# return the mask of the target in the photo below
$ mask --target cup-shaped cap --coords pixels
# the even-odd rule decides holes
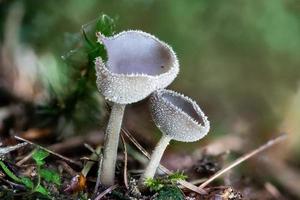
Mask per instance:
[[[99,57],[95,60],[97,79],[97,86],[107,100],[121,104],[130,104],[142,100],[156,90],[167,87],[175,78],[177,76],[179,69],[179,64],[176,55],[170,46],[150,34],[140,31],[125,31],[111,37],[106,37],[98,33],[98,41],[104,45],[107,52],[108,59],[106,63]]]
[[[196,102],[189,98],[183,95],[173,91],[164,89],[162,89],[155,92],[151,95],[150,101],[151,113],[154,121],[158,128],[165,134],[175,140],[185,142],[191,142],[196,141],[204,137],[208,132],[210,128],[210,124],[207,118]]]

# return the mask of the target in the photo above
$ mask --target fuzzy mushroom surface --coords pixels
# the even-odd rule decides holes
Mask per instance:
[[[175,78],[179,71],[179,63],[176,55],[170,46],[150,34],[140,31],[129,31],[125,31],[111,37],[105,37],[98,33],[98,41],[104,45],[107,52],[108,59],[106,63],[99,57],[96,60],[96,64],[97,84],[98,88],[105,97],[109,101],[121,104],[129,104],[140,101],[148,96],[155,90],[167,87]]]
[[[195,101],[183,95],[173,91],[164,89],[162,89],[155,92],[151,95],[150,102],[150,107],[151,113],[153,120],[156,125],[161,131],[163,135],[154,150],[148,165],[147,166],[144,173],[140,179],[140,185],[142,185],[146,179],[153,178],[159,165],[160,161],[165,150],[169,143],[172,139],[177,141],[186,142],[193,142],[199,140],[205,136],[209,131],[210,127],[210,123],[204,113]]]
[[[99,56],[95,61],[96,73],[97,78],[96,82],[99,90],[107,100],[113,103],[112,110],[106,132],[106,138],[102,165],[101,170],[101,183],[105,185],[111,185],[114,183],[115,167],[119,137],[125,105],[137,102],[144,99],[156,90],[167,87],[176,77],[179,71],[179,64],[176,55],[170,46],[150,34],[140,31],[131,31],[125,31],[110,37],[104,37],[101,33],[97,33],[98,41],[103,44],[107,52],[108,61],[104,62]]]

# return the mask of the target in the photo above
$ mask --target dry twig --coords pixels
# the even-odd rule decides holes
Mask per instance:
[[[7,183],[8,184],[13,188],[22,188],[23,190],[26,189],[24,185],[12,182],[12,181],[7,180],[4,178],[0,177],[0,180]]]
[[[198,187],[202,189],[214,180],[229,170],[233,168],[241,163],[246,160],[250,158],[268,148],[286,139],[286,134],[277,137],[277,138],[270,140],[269,141],[258,148],[242,156],[237,159],[232,163],[226,167],[222,169],[215,174],[203,183]]]
[[[95,200],[99,200],[104,197],[104,196],[112,191],[118,187],[117,183],[116,185],[113,185],[108,188],[96,197]]]
[[[279,200],[279,199],[283,200],[285,199],[279,191],[274,185],[269,182],[266,182],[264,185],[265,189],[272,195],[274,199],[278,199]]]
[[[59,154],[48,149],[32,142],[23,138],[22,138],[18,136],[14,136],[16,139],[30,144],[35,146],[48,152],[51,154],[52,154],[64,160],[76,165],[80,167],[82,166],[80,162],[77,162],[71,159]]]
[[[100,183],[101,170],[103,159],[103,154],[101,153],[100,152],[98,166],[97,177],[96,184],[94,190],[94,195],[96,195],[99,187]]]
[[[32,151],[24,157],[19,161],[15,164],[18,166],[21,166],[31,158],[34,152],[34,150]]]
[[[73,177],[77,175],[77,174],[79,174],[64,161],[60,160],[56,162],[59,163],[64,171],[66,172]]]
[[[87,177],[87,175],[90,170],[95,163],[94,160],[98,160],[99,159],[99,155],[101,151],[102,147],[101,149],[101,146],[99,146],[95,149],[97,150],[93,150],[92,148],[93,152],[89,159],[92,161],[87,161],[83,168],[81,172],[84,177]]]
[[[0,148],[0,156],[6,154],[10,152],[18,149],[28,144],[25,142],[23,143],[22,143],[12,146],[4,147]]]

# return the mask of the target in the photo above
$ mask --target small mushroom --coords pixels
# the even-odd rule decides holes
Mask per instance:
[[[140,186],[143,187],[144,181],[149,178],[153,178],[158,167],[163,154],[171,139],[184,142],[193,142],[198,140],[204,137],[208,133],[210,128],[210,124],[207,118],[196,102],[189,98],[183,95],[173,91],[164,89],[161,89],[152,94],[150,99],[150,103],[152,118],[156,125],[161,131],[163,135],[154,150],[149,163],[140,179]]]
[[[112,109],[106,132],[106,138],[102,165],[101,170],[101,183],[105,185],[110,185],[114,184],[115,167],[119,137],[125,105],[140,101],[148,96],[155,90],[167,87],[173,81],[177,75],[179,70],[179,64],[176,55],[170,46],[147,33],[140,31],[125,31],[111,37],[106,37],[97,32],[98,41],[104,45],[106,49],[108,59],[106,63],[99,57],[95,60],[97,80],[97,87],[107,100],[113,103]]]

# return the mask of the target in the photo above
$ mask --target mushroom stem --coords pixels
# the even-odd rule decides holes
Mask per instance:
[[[115,170],[116,165],[117,153],[119,141],[119,136],[122,123],[123,116],[125,108],[125,104],[120,104],[114,103],[112,107],[112,108],[109,121],[107,126],[106,133],[105,145],[104,147],[103,160],[101,170],[101,182],[103,185],[110,186],[114,184]]]
[[[160,163],[161,157],[162,159],[163,154],[171,139],[169,136],[165,135],[162,136],[162,137],[155,148],[151,156],[150,162],[149,163],[140,179],[140,186],[141,184],[143,185],[145,180],[149,178],[153,178]]]

